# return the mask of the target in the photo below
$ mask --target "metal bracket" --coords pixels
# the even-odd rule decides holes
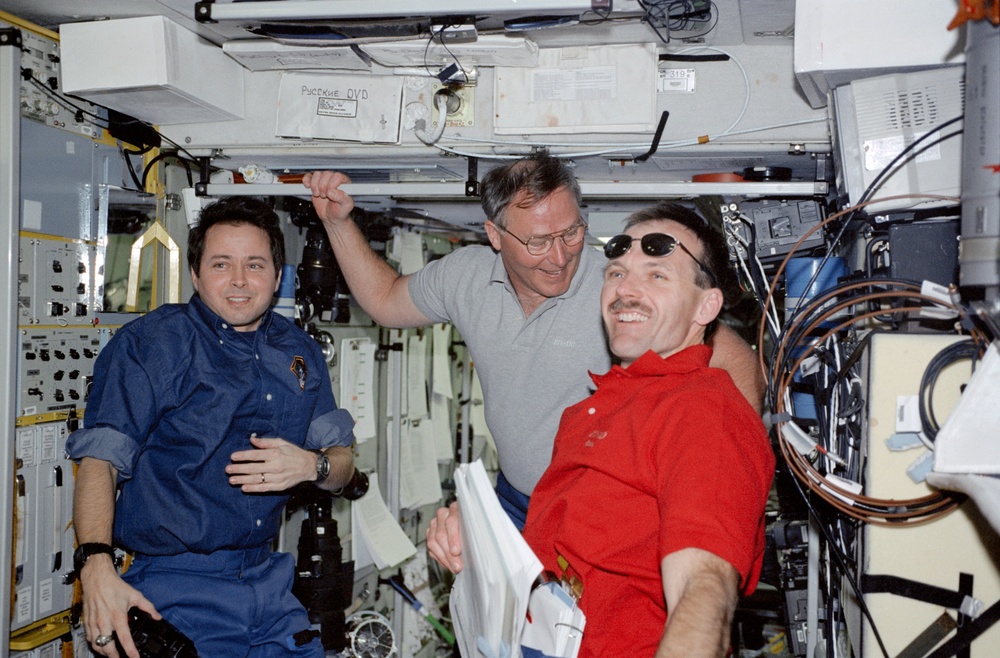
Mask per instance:
[[[214,0],[203,0],[195,3],[195,18],[198,23],[216,23],[217,21],[212,18],[212,5],[214,4]]]
[[[17,28],[12,27],[8,28],[0,28],[0,47],[5,46],[14,46],[20,49],[22,45],[22,38],[21,31]]]
[[[396,343],[380,344],[377,347],[375,354],[375,361],[387,361],[390,351],[402,352],[404,347],[403,343],[397,342]]]
[[[470,157],[468,160],[468,174],[465,186],[465,195],[468,197],[478,197],[480,194],[480,183],[478,180],[478,158]]]

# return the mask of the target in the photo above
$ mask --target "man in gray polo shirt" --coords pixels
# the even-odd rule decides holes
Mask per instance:
[[[483,388],[487,424],[497,446],[500,469],[498,492],[503,506],[519,528],[523,525],[529,495],[550,461],[554,437],[563,409],[587,397],[593,389],[588,372],[604,373],[612,366],[602,326],[599,298],[603,282],[603,266],[596,251],[585,247],[580,188],[570,168],[555,158],[544,156],[514,162],[491,170],[482,181],[482,205],[487,218],[485,227],[491,246],[463,246],[410,276],[401,276],[374,251],[350,216],[354,201],[338,187],[350,180],[342,173],[328,171],[306,174],[303,184],[311,189],[314,206],[327,232],[336,258],[355,299],[379,325],[398,328],[421,326],[437,322],[452,322],[469,348]],[[763,386],[752,350],[732,332],[721,326],[713,342],[715,353],[711,365],[728,370],[742,392],[760,410]]]

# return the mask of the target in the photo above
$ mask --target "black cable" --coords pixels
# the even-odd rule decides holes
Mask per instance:
[[[669,17],[666,8],[667,3],[663,0],[655,0],[651,2],[644,0],[638,0],[638,4],[644,11],[641,21],[647,23],[663,44],[669,44],[670,40],[669,27],[668,21]],[[660,29],[667,29],[666,34],[662,33]]]
[[[430,28],[430,34],[423,55],[424,67],[430,76],[439,79],[443,83],[446,81],[441,79],[438,74],[433,73],[429,66],[428,57],[429,49],[434,40],[435,35],[439,37],[439,42],[447,53],[454,61],[457,67],[462,73],[464,79],[463,82],[468,82],[468,75],[460,61],[457,57],[448,47],[441,35],[448,28],[454,25],[449,23],[441,26],[437,33],[434,32],[432,24]]]
[[[718,23],[719,17],[719,11],[714,2],[709,1],[706,6],[696,7],[705,4],[691,0],[675,0],[669,4],[667,10],[668,28],[671,32],[686,31],[693,31],[698,23],[711,23],[707,29],[698,32],[697,36],[703,36],[714,30]],[[676,10],[681,13],[672,13]]]
[[[153,145],[147,144],[139,150],[134,150],[122,148],[121,149],[124,153],[141,156],[151,151],[154,147]]]
[[[127,154],[125,149],[120,149],[128,171],[137,191],[141,192],[145,192],[145,179],[140,180],[136,173],[131,161],[131,159]]]
[[[665,53],[658,56],[658,61],[663,62],[667,61],[678,62],[689,62],[693,63],[704,62],[723,62],[730,61],[731,57],[727,54],[723,53],[701,54],[677,54]]]
[[[887,237],[875,238],[870,240],[866,248],[866,276],[871,277],[881,273],[876,270],[885,270],[884,259],[881,264],[876,262],[877,257],[876,250],[888,247],[889,242]]]
[[[186,168],[189,187],[193,187],[194,183],[189,161],[179,156],[176,152],[170,151],[162,151],[149,161],[144,168],[142,176],[142,189],[144,190],[149,172],[156,163],[167,158],[171,157],[175,158]]]
[[[919,412],[923,433],[930,442],[934,442],[940,427],[933,409],[933,395],[939,375],[947,366],[962,360],[971,360],[974,368],[979,352],[978,348],[972,339],[966,339],[952,344],[944,348],[935,355],[928,364],[922,376],[919,391]]]
[[[854,217],[858,211],[858,207],[867,202],[879,187],[883,179],[899,165],[916,156],[919,151],[915,151],[916,147],[935,135],[939,135],[940,131],[952,124],[962,120],[964,116],[958,116],[943,123],[933,131],[926,133],[902,149],[873,180],[866,189],[853,210],[844,217],[840,228],[836,236],[830,243],[819,265],[804,289],[809,290],[813,285]],[[928,144],[928,146],[942,142],[963,132],[957,131],[936,139]]]
[[[610,6],[604,11],[591,9],[584,12],[580,15],[579,25],[593,26],[602,24],[611,20],[611,16],[612,8]],[[599,18],[595,19],[589,19],[585,17],[589,14],[594,14]]]
[[[663,43],[670,43],[670,32],[681,31],[693,31],[698,23],[710,24],[708,28],[699,32],[697,36],[703,36],[714,30],[718,23],[719,17],[719,11],[715,3],[710,1],[706,3],[693,0],[655,0],[651,2],[639,0],[638,4],[644,11],[642,22],[647,22]],[[661,29],[666,29],[666,35],[662,34]]]
[[[875,178],[866,189],[859,200],[858,204],[868,201],[886,176],[893,172],[898,164],[903,164],[902,160],[905,156],[908,161],[911,157],[915,157],[916,153],[912,153],[916,147],[926,140],[938,134],[945,128],[959,121],[963,120],[964,116],[958,116],[944,122],[933,131],[926,133],[901,150]],[[939,143],[961,133],[961,130],[934,140],[929,146]]]
[[[107,122],[107,119],[85,109],[71,102],[68,97],[57,92],[51,89],[48,85],[34,77],[32,69],[22,68],[21,72],[24,79],[30,82],[37,87],[44,93],[58,102],[66,108],[90,117],[98,121],[102,121]]]
[[[847,565],[847,556],[842,553],[840,547],[834,540],[814,506],[804,490],[798,478],[793,476],[792,480],[803,499],[811,517],[816,521],[815,525],[821,529],[828,546],[832,548],[831,553],[834,557],[843,576],[851,586],[857,600],[859,607],[866,618],[875,637],[884,658],[889,658],[889,655],[866,603],[858,581],[852,570]],[[832,636],[828,641],[833,642]]]
[[[22,75],[25,79],[41,89],[46,94],[58,101],[65,107],[104,123],[110,124],[109,120],[85,109],[71,102],[68,97],[52,90],[43,82],[34,77],[30,70],[22,68]],[[184,153],[193,161],[198,160],[194,156],[183,147],[146,122],[133,118],[134,121],[147,127],[158,135],[164,140],[173,145],[179,151]],[[98,104],[93,104],[98,107],[105,107]],[[101,126],[107,130],[108,125]]]

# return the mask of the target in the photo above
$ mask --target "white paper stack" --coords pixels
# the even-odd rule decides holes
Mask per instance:
[[[450,601],[450,606],[459,648],[464,656],[482,655],[486,658],[518,658],[532,584],[541,572],[542,565],[503,510],[481,462],[460,465],[455,472],[457,495],[461,508],[461,534],[463,549],[463,569],[456,578]]]

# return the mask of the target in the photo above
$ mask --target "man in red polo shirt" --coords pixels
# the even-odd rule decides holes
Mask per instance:
[[[739,594],[754,591],[763,558],[764,509],[774,468],[774,459],[763,424],[724,371],[707,367],[712,351],[703,341],[715,324],[731,274],[724,242],[697,214],[671,203],[635,213],[626,222],[626,233],[609,240],[601,306],[611,351],[621,362],[604,375],[593,376],[598,390],[589,398],[565,410],[559,427],[552,461],[532,495],[524,536],[546,568],[560,574],[560,557],[584,583],[580,605],[587,617],[580,658],[611,656],[724,656],[728,648],[730,624]],[[428,549],[437,560],[454,571],[462,567],[457,526],[442,512],[428,530]]]

